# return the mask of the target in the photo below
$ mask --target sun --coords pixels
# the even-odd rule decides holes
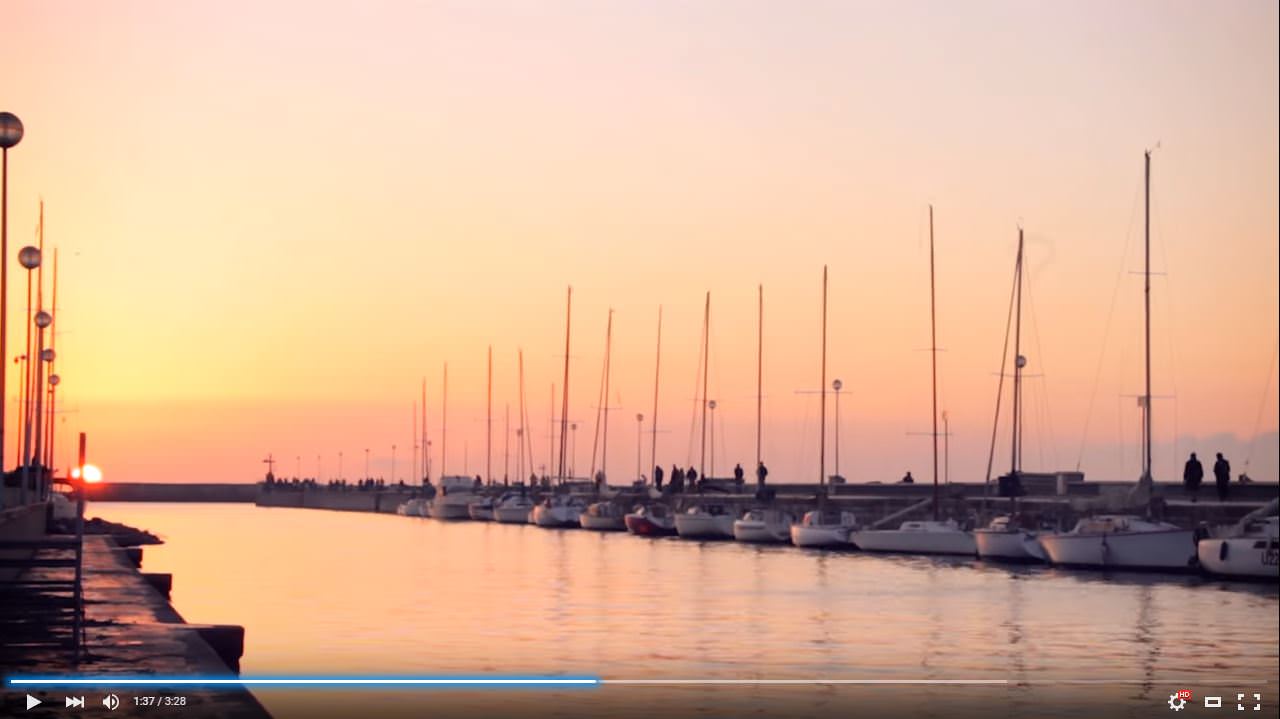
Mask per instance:
[[[83,468],[84,481],[89,484],[100,483],[103,481],[103,475],[101,469],[94,465],[90,464],[86,464]],[[79,479],[82,473],[81,468],[77,467],[72,469],[71,474],[72,478]]]

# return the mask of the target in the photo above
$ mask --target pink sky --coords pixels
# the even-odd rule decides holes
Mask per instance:
[[[853,481],[896,480],[906,468],[927,479],[929,411],[927,205],[936,206],[941,405],[951,418],[951,479],[983,478],[1018,223],[1028,232],[1026,469],[1080,468],[1099,480],[1137,477],[1141,343],[1141,158],[1153,146],[1154,394],[1158,479],[1177,479],[1185,451],[1226,451],[1236,466],[1276,479],[1277,197],[1280,187],[1276,3],[1159,2],[657,3],[9,3],[0,33],[0,107],[22,117],[28,136],[10,154],[10,249],[31,241],[40,196],[47,202],[47,244],[60,248],[59,372],[63,375],[60,447],[84,429],[94,457],[116,481],[247,481],[260,476],[267,453],[335,477],[340,450],[350,477],[370,447],[376,475],[389,476],[392,443],[407,478],[413,402],[427,377],[430,433],[439,432],[441,365],[450,362],[449,471],[480,471],[484,449],[485,350],[495,347],[496,465],[501,466],[503,405],[517,406],[515,352],[523,346],[535,451],[545,457],[550,383],[560,384],[565,286],[575,286],[570,418],[579,420],[578,467],[588,465],[608,307],[616,311],[609,477],[619,483],[635,473],[635,413],[651,414],[656,307],[665,306],[660,461],[686,465],[703,292],[713,293],[711,396],[719,400],[718,469],[754,460],[756,284],[766,289],[764,455],[778,481],[817,479],[818,405],[819,357],[820,273],[831,266],[829,378],[842,378],[841,471]],[[12,267],[10,322],[20,329],[25,279]],[[10,428],[20,385],[9,361]]]

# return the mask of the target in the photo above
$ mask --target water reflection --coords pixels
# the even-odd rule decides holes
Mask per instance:
[[[245,674],[326,673],[565,673],[627,678],[1010,678],[1019,686],[1007,691],[865,688],[625,690],[624,695],[649,712],[609,712],[610,717],[660,713],[684,701],[712,716],[738,716],[769,705],[785,716],[825,716],[853,701],[894,698],[905,716],[935,712],[957,694],[989,699],[1001,707],[1027,706],[1047,692],[1039,682],[1064,679],[1129,680],[1113,698],[1147,712],[1171,679],[1274,676],[1280,666],[1280,617],[1275,587],[1248,585],[1224,591],[1222,583],[1186,578],[997,567],[972,560],[877,556],[720,542],[696,542],[471,522],[445,523],[405,517],[226,505],[94,505],[91,513],[158,531],[170,544],[145,550],[146,569],[175,573],[173,597],[179,611],[192,622],[245,624],[247,631]],[[295,706],[263,698],[280,716],[307,716]],[[378,713],[413,704],[387,695],[375,705]],[[601,709],[600,698],[579,699],[583,707]]]

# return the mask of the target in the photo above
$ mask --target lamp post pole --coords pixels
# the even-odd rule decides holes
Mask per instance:
[[[22,122],[10,112],[0,112],[0,155],[2,155],[0,175],[0,367],[3,361],[7,361],[7,274],[8,253],[7,236],[7,156],[8,149],[20,143],[24,132]],[[4,472],[5,420],[7,413],[7,395],[5,379],[8,372],[0,370],[0,473]],[[0,496],[0,506],[3,506],[3,500]]]
[[[22,411],[22,471],[20,497],[20,503],[25,504],[30,480],[31,446],[31,435],[30,394],[33,388],[32,375],[38,362],[31,345],[31,329],[33,322],[31,314],[31,273],[40,266],[41,252],[36,246],[26,246],[19,251],[19,262],[27,271],[27,283],[28,309],[25,317],[26,335],[26,363],[24,371]]]
[[[371,451],[367,448],[364,449],[365,458],[364,475],[363,479],[367,481],[370,477],[369,468],[369,453]]]
[[[833,381],[832,385],[835,395],[835,446],[834,450],[835,476],[841,476],[840,471],[840,400],[839,400],[842,388],[842,381],[838,378]]]
[[[707,405],[710,411],[711,437],[710,447],[711,451],[710,459],[709,474],[701,479],[705,480],[714,477],[715,463],[715,411],[717,404],[715,399],[708,401]]]
[[[340,482],[343,478],[343,452],[339,450],[338,455],[338,479]]]
[[[644,417],[642,413],[636,413],[637,427],[637,470],[635,479],[639,482],[642,472],[641,456],[642,450],[642,429]]]

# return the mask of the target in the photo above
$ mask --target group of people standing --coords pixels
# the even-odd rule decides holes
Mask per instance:
[[[1196,454],[1192,452],[1184,467],[1183,481],[1185,490],[1192,496],[1192,501],[1196,502],[1199,489],[1204,477],[1204,470]],[[1213,466],[1213,470],[1219,501],[1225,501],[1228,497],[1230,482],[1230,465],[1221,452],[1216,454],[1216,460]]]
[[[687,488],[691,491],[702,491],[698,471],[691,467],[686,470],[681,468],[677,465],[673,465],[669,481],[664,489],[665,472],[661,466],[655,466],[653,475],[655,488],[664,494],[683,493]],[[763,462],[759,462],[756,472],[758,492],[763,491],[768,471]],[[740,464],[734,466],[733,474],[736,486],[741,492],[744,482],[744,471]]]

